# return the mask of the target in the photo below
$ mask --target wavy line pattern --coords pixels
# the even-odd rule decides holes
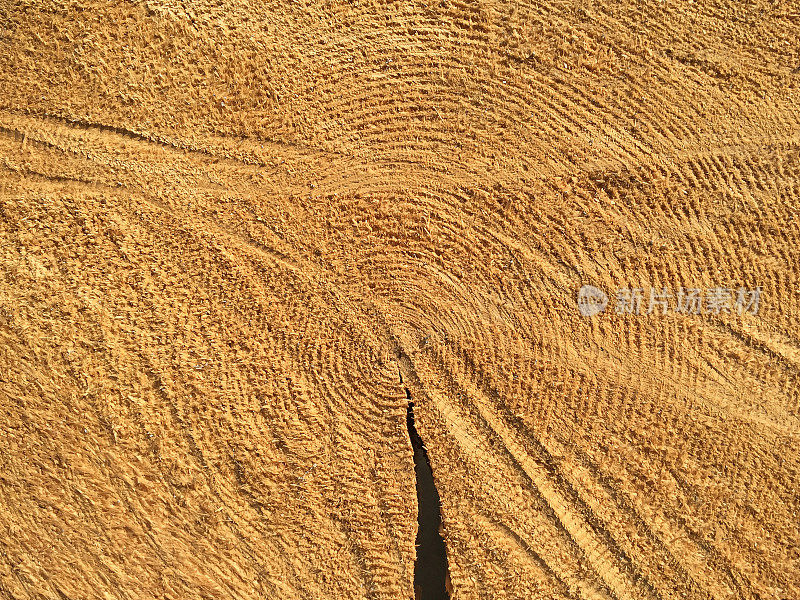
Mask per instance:
[[[403,386],[410,390],[441,498],[453,598],[777,600],[800,597],[800,531],[797,527],[800,426],[800,140],[796,18],[779,3],[512,2],[195,2],[139,2],[0,5],[0,189],[0,596],[12,598],[411,598],[417,500]],[[762,286],[764,301],[756,317],[735,314],[578,316],[574,295],[585,282],[604,288]]]

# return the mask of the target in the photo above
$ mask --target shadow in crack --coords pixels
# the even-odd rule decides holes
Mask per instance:
[[[417,556],[415,565],[414,584],[416,600],[449,600],[449,576],[445,545],[440,530],[441,523],[440,506],[440,498],[435,485],[426,449],[415,427],[413,407],[409,390],[405,389],[409,401],[407,411],[407,425],[414,452],[414,459],[417,487],[418,509],[418,531],[416,541]]]

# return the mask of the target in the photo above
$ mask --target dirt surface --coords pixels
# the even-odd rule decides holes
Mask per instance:
[[[288,599],[413,598],[417,513],[413,453],[406,426],[408,387],[439,493],[454,599],[789,600],[800,598],[800,259],[800,7],[789,1],[637,2],[368,1],[0,2],[0,598],[265,598]],[[602,288],[763,287],[759,313],[579,315],[575,296],[584,283]]]

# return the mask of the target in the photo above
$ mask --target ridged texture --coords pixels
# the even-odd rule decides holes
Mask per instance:
[[[155,2],[0,2],[0,282],[0,596],[11,598],[412,598],[416,501],[404,386],[409,389],[440,493],[454,598],[781,600],[800,597],[800,386],[800,93],[800,12],[789,2],[457,2]],[[760,314],[578,316],[575,293],[585,282],[601,287],[763,287]]]

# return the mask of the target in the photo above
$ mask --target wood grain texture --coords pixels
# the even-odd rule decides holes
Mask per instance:
[[[0,598],[412,598],[417,510],[412,449],[405,423],[408,387],[439,491],[454,599],[788,600],[800,597],[800,260],[800,57],[800,12],[792,2],[475,2],[190,2],[0,1],[0,360]],[[575,295],[583,283],[602,287],[763,287],[759,314],[578,315]]]

